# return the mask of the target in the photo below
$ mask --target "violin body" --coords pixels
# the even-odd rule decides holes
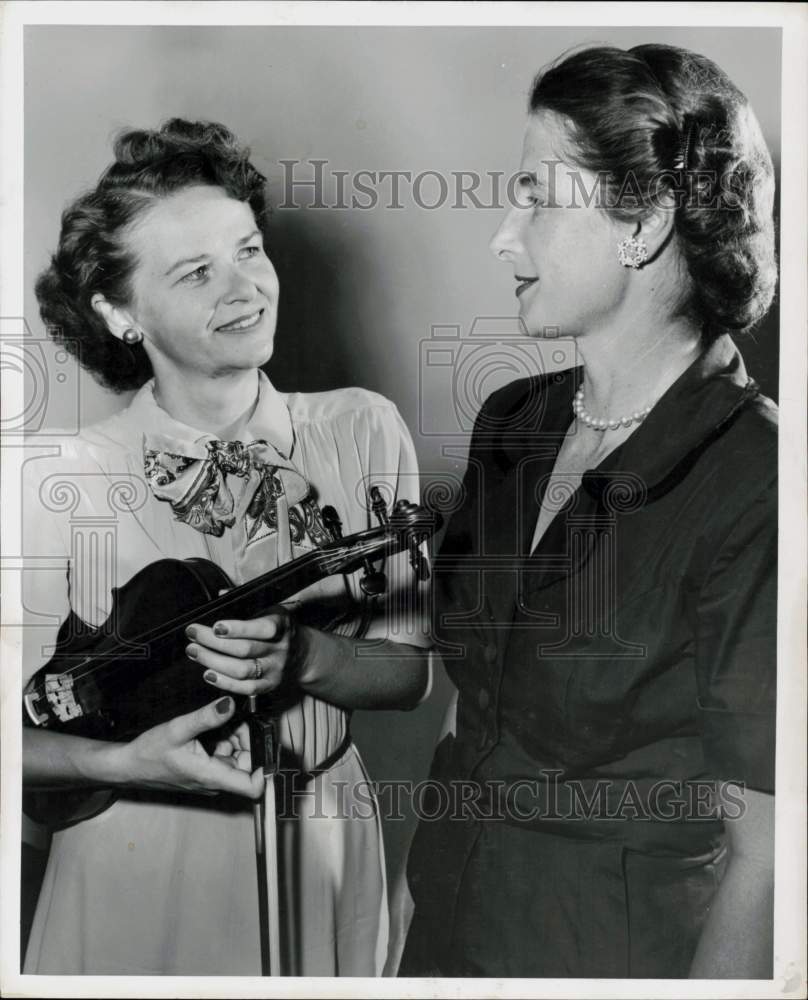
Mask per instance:
[[[223,589],[233,589],[232,581],[215,563],[202,559],[164,559],[146,566],[122,587],[114,589],[111,614],[102,627],[93,630],[71,613],[61,627],[52,659],[35,675],[30,686],[62,684],[61,705],[48,727],[80,736],[116,741],[127,741],[147,729],[209,703],[217,693],[202,678],[202,668],[184,654],[188,641],[183,627],[171,627],[215,599]],[[84,670],[85,666],[104,660],[107,669]],[[145,643],[140,637],[157,630],[158,636]]]
[[[187,611],[209,602],[223,588],[233,586],[225,573],[212,562],[201,559],[179,560],[165,559],[146,566],[123,587],[114,589],[112,611],[105,625],[94,630],[71,612],[59,630],[54,657],[30,680],[28,691],[51,678],[61,678],[70,695],[66,703],[66,714],[78,712],[65,720],[51,719],[48,728],[64,730],[74,735],[123,742],[146,729],[212,701],[217,693],[201,679],[202,668],[184,655],[186,640],[182,631],[168,630],[165,640],[150,647],[130,640],[143,633],[145,622],[167,625]],[[117,797],[110,789],[56,789],[25,791],[22,810],[33,820],[56,830],[103,813]],[[81,678],[82,665],[112,649],[117,652],[108,671],[96,670]],[[26,713],[24,723],[33,725],[31,715]]]

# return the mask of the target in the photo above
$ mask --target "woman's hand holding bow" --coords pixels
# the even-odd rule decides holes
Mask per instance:
[[[217,622],[212,628],[197,624],[188,627],[185,632],[190,641],[185,653],[204,668],[203,678],[212,685],[230,693],[244,696],[265,694],[274,690],[293,672],[298,683],[304,686],[308,678],[303,668],[310,656],[310,634],[315,630],[296,625],[290,613],[284,607],[278,607],[265,616],[247,621],[230,620]],[[320,633],[326,641],[328,636]]]
[[[222,791],[255,799],[263,793],[264,780],[260,771],[251,772],[248,735],[244,726],[233,727],[231,723],[235,710],[235,703],[232,697],[221,697],[207,705],[149,729],[129,743],[115,743],[44,730],[24,729],[25,759],[24,779],[29,788],[77,787],[140,788],[211,795]],[[216,732],[218,741],[211,755],[206,751],[199,739],[208,732]]]

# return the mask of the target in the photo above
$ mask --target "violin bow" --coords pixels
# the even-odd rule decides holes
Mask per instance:
[[[248,714],[247,721],[250,738],[252,768],[261,767],[265,783],[263,796],[253,804],[259,907],[259,924],[262,976],[281,976],[279,897],[277,854],[277,823],[274,779],[279,767],[279,745],[276,719],[257,713],[257,696],[251,695],[248,699]]]

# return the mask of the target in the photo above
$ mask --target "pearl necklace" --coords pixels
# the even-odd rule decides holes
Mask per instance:
[[[573,402],[573,408],[576,418],[589,427],[597,431],[616,430],[622,427],[629,427],[633,424],[642,422],[653,408],[650,406],[619,418],[611,420],[595,417],[588,413],[584,404],[584,389],[582,384],[575,395]]]

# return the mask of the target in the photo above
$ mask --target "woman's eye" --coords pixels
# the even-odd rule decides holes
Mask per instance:
[[[249,259],[258,256],[261,252],[261,247],[254,245],[253,245],[242,248],[239,255],[243,258]]]
[[[526,208],[533,208],[542,205],[542,199],[541,192],[537,187],[535,178],[529,175],[524,175],[518,179],[516,190],[516,200],[519,207]]]
[[[192,284],[202,282],[207,276],[210,265],[202,265],[181,278],[181,282]]]
[[[515,191],[517,205],[521,207],[529,207],[531,203],[530,204],[531,186],[528,177],[522,177],[518,179]]]

